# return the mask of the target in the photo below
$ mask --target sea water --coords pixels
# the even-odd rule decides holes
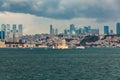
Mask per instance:
[[[11,49],[0,49],[0,80],[120,80],[120,48],[87,48],[83,50],[81,49],[68,49],[64,50],[54,49],[18,49],[15,48]]]

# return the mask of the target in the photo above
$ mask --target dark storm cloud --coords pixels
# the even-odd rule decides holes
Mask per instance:
[[[120,1],[118,0],[100,0],[102,1],[98,0],[99,1],[93,0],[88,0],[90,1],[86,0],[0,0],[0,11],[3,12],[5,11],[17,13],[26,13],[24,14],[28,13],[33,15],[45,17],[49,18],[60,19],[65,19],[82,18],[93,18],[97,20],[97,21],[101,21],[116,20],[120,18],[119,16],[120,12],[119,5]]]

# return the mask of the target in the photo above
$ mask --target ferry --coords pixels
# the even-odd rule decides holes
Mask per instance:
[[[39,45],[41,46],[38,46],[38,48],[48,48],[48,46],[43,45]]]
[[[18,48],[24,48],[24,46],[23,45],[19,45]]]
[[[85,47],[83,46],[77,46],[76,49],[85,49]]]

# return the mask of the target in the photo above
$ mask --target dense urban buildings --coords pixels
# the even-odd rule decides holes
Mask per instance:
[[[17,48],[15,47],[20,48],[22,47],[27,48],[35,47],[33,48],[58,48],[62,49],[67,48],[80,48],[80,46],[89,47],[120,47],[120,37],[119,33],[120,29],[120,23],[117,23],[116,26],[116,34],[114,34],[113,30],[109,30],[109,26],[103,26],[104,34],[100,34],[100,30],[98,29],[93,28],[90,26],[79,27],[74,24],[70,24],[62,33],[59,33],[57,28],[54,28],[54,27],[51,23],[50,28],[50,34],[44,34],[46,33],[41,34],[29,35],[24,35],[23,37],[23,25],[21,24],[11,24],[13,25],[7,24],[3,24],[1,25],[0,34],[0,47],[5,47],[10,48],[8,47]]]
[[[23,34],[23,25],[22,24],[16,25],[18,24],[9,25],[11,24],[2,24],[1,26],[0,33],[0,37],[1,41],[10,42],[20,42],[18,41],[22,38]]]
[[[90,26],[84,26],[83,28],[75,26],[75,24],[70,24],[69,28],[65,28],[63,32],[65,36],[66,35],[77,35],[81,34],[94,35],[99,35],[100,34],[100,30],[97,28],[95,29]],[[103,30],[104,34],[103,32],[103,35],[115,35],[115,33],[112,29],[111,30],[109,26],[103,26],[104,29]],[[58,29],[54,29],[52,24],[51,26],[50,24],[50,34],[59,34],[58,31]],[[116,35],[120,35],[120,23],[117,23],[116,26]]]
[[[80,34],[91,34],[91,35],[99,35],[99,29],[92,29],[91,26],[85,26],[84,28],[79,28],[75,26],[74,24],[70,24],[69,29],[64,29],[64,31],[63,31],[64,35],[71,35],[72,36],[72,35],[74,36],[74,35],[80,35]],[[58,34],[58,30],[56,30],[54,31],[53,26],[52,25],[50,25],[50,34]],[[53,31],[54,31],[54,32]]]

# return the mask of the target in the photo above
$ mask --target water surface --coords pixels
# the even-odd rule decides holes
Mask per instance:
[[[120,48],[90,48],[82,50],[78,49],[62,50],[50,49],[15,49],[0,49],[0,80],[120,80]]]

